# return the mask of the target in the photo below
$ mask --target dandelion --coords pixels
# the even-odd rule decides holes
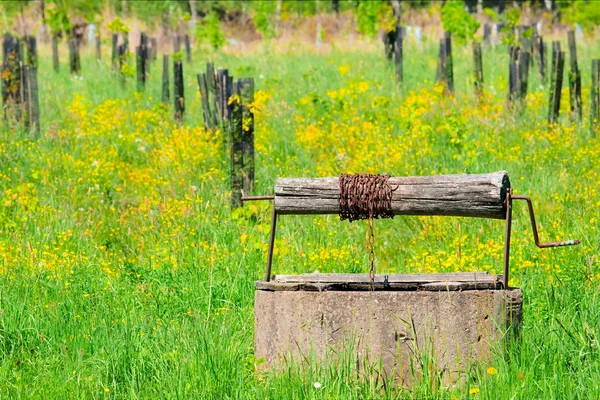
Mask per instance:
[[[472,395],[478,394],[481,391],[476,387],[474,387],[469,390],[469,394]]]
[[[314,388],[319,389],[322,387],[321,383],[317,382],[314,382],[313,384]]]
[[[109,393],[110,391],[110,389],[106,387],[105,386],[104,391],[105,393]]]
[[[498,371],[497,369],[493,367],[489,367],[486,371],[487,374],[490,375],[495,375],[499,372]]]

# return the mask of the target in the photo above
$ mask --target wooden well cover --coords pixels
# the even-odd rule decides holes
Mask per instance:
[[[369,274],[322,274],[318,273],[295,275],[275,275],[271,281],[258,281],[254,284],[258,290],[281,291],[364,291],[373,290],[380,291],[384,290],[391,291],[451,291],[474,290],[493,290],[502,289],[502,275],[490,274],[486,272],[462,272],[458,273],[418,274],[393,274],[387,275],[377,274],[372,285]]]

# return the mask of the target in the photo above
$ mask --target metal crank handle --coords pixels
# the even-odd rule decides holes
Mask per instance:
[[[580,240],[569,240],[557,242],[540,242],[537,227],[535,216],[531,199],[529,196],[519,195],[511,195],[511,200],[523,200],[527,202],[534,239],[535,244],[539,248],[545,248],[560,247],[576,245],[580,245]]]

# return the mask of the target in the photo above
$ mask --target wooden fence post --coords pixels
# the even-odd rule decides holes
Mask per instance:
[[[530,61],[530,52],[524,51],[520,53],[518,69],[519,69],[519,82],[520,86],[519,91],[519,96],[521,100],[525,100],[528,90],[528,80]]]
[[[509,105],[513,104],[519,95],[520,91],[519,69],[519,65],[517,62],[511,61],[509,65],[509,88],[507,101]]]
[[[153,36],[150,40],[151,46],[151,58],[150,56],[151,61],[153,61],[157,59],[157,39],[154,37]]]
[[[55,72],[59,72],[59,63],[58,42],[58,37],[55,35],[53,35],[52,40],[52,47],[53,65]]]
[[[163,57],[163,64],[162,87],[162,101],[164,104],[168,104],[170,99],[169,86],[169,58],[168,54],[164,54]]]
[[[564,67],[564,61],[565,53],[559,50],[556,55],[555,62],[552,67],[550,94],[550,103],[548,121],[550,125],[558,121],[560,109],[561,89],[562,90]]]
[[[569,88],[570,90],[570,104],[571,118],[577,121],[581,121],[582,115],[581,85],[581,77],[578,65],[576,48],[575,33],[572,31],[568,31],[568,41],[570,56]]]
[[[242,142],[243,164],[242,168],[243,184],[243,189],[245,193],[250,193],[254,191],[255,168],[254,165],[254,117],[253,109],[254,95],[254,78],[245,78],[238,81],[239,93],[241,98],[243,127],[242,125]]]
[[[191,63],[192,59],[191,52],[191,44],[190,37],[187,33],[184,37],[184,41],[186,53],[186,58],[188,63]]]
[[[3,40],[3,63],[2,70],[0,74],[0,78],[2,82],[2,98],[5,120],[21,121],[22,93],[22,73],[21,71],[22,57],[21,43],[18,39],[6,33]]]
[[[384,31],[382,39],[384,46],[384,52],[387,60],[391,61],[394,55],[394,46],[395,46],[397,30],[393,30],[391,31]]]
[[[453,64],[452,47],[451,32],[447,31],[444,38],[445,42],[445,54],[446,56],[445,71],[447,87],[450,92],[454,92],[453,71]]]
[[[546,44],[541,36],[540,35],[538,44],[539,64],[538,62],[539,69],[539,73],[542,80],[543,81],[547,80],[546,79],[547,66],[547,51]]]
[[[39,99],[38,94],[37,71],[37,67],[34,65],[24,67],[23,82],[23,99],[26,113],[25,114],[25,127],[38,134],[40,129],[39,124]]]
[[[70,58],[70,67],[71,73],[76,75],[80,74],[80,69],[81,69],[78,43],[76,39],[73,38],[68,41],[69,46]]]
[[[148,43],[147,36],[143,33],[141,33],[140,41],[140,45],[136,49],[136,69],[137,83],[138,91],[144,90],[146,83],[147,76],[148,58]]]
[[[475,88],[475,92],[478,97],[482,95],[483,91],[483,78],[482,55],[482,50],[480,42],[473,42],[474,75],[473,79]]]
[[[600,126],[600,59],[592,59],[591,84],[591,102],[590,119],[591,137],[595,138],[599,130]]]
[[[125,44],[120,44],[117,49],[118,67],[118,74],[120,81],[121,85],[124,86],[126,81],[124,71],[123,73],[124,66],[126,62],[126,48]]]
[[[197,77],[201,99],[203,111],[204,126],[206,131],[212,130],[212,116],[210,111],[209,100],[209,95],[207,83],[207,78],[205,73],[197,74]]]
[[[37,67],[38,63],[37,44],[36,37],[29,35],[24,38],[26,46],[26,65],[33,66]]]
[[[98,34],[95,39],[96,49],[96,57],[97,61],[101,61],[102,60],[101,45],[101,38],[99,34]]]
[[[230,155],[231,207],[232,210],[242,206],[242,200],[241,202],[243,183],[242,175],[243,167],[243,145],[242,141],[243,125],[242,103],[240,93],[239,82],[234,83],[232,79],[223,78],[226,83],[226,93],[235,97],[226,96],[232,100],[226,102],[227,111],[226,113],[228,122],[230,142]]]
[[[116,34],[112,34],[112,44],[111,63],[113,72],[116,70],[118,53],[118,35]]]
[[[175,120],[181,120],[185,112],[184,83],[183,76],[183,65],[181,60],[174,60],[174,103],[175,115],[174,113]]]
[[[396,77],[399,82],[403,82],[403,44],[404,30],[401,26],[397,26],[396,29],[395,41],[394,45],[394,49],[395,67]]]
[[[217,71],[216,79],[215,92],[215,106],[217,116],[218,124],[222,125],[225,119],[226,113],[226,107],[224,107],[224,103],[226,106],[227,100],[223,100],[227,97],[225,82],[227,81],[228,74],[228,70],[219,68]],[[224,134],[224,139],[227,140],[226,136]]]
[[[446,44],[444,39],[440,39],[439,46],[439,51],[437,68],[436,73],[436,82],[444,82],[445,76],[444,72],[446,68]]]

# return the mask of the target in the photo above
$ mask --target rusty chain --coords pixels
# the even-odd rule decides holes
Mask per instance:
[[[393,213],[391,209],[392,194],[394,190],[388,183],[389,175],[355,174],[351,175],[347,174],[341,174],[339,178],[339,213],[341,221],[348,219],[350,223],[356,220],[366,219],[368,223],[369,229],[366,246],[369,251],[370,274],[371,288],[374,286],[375,272],[374,236],[373,219],[384,218],[393,218]]]

